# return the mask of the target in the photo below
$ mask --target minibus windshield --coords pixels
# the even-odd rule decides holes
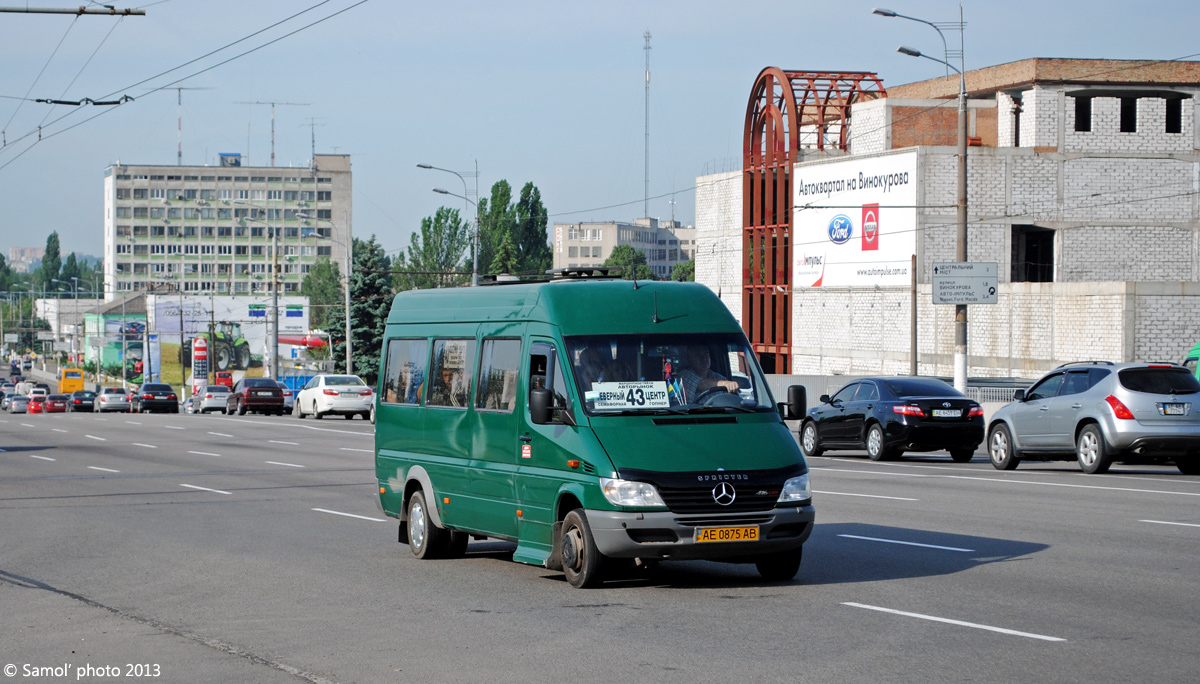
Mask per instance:
[[[666,413],[774,411],[773,402],[760,369],[743,336],[736,334],[649,334],[645,335],[573,336],[565,338],[569,362],[588,415],[621,415],[633,413]]]

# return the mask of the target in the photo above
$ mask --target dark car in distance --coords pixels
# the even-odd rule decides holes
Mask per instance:
[[[96,393],[88,390],[81,390],[71,393],[67,408],[68,412],[75,412],[80,411],[93,412],[96,397]]]
[[[820,398],[821,404],[809,410],[801,425],[801,447],[807,456],[814,457],[829,449],[865,449],[872,460],[886,460],[898,457],[906,451],[948,450],[954,462],[968,462],[984,438],[983,410],[979,404],[939,379],[908,376],[865,378],[851,382],[830,397],[824,394]]]
[[[179,402],[178,397],[171,385],[163,383],[145,383],[132,393],[131,410],[135,413],[146,413],[158,411],[169,413],[179,413]]]
[[[236,383],[227,400],[225,414],[231,414],[244,415],[249,412],[280,415],[284,414],[284,399],[282,391],[277,382],[269,378],[244,378]]]

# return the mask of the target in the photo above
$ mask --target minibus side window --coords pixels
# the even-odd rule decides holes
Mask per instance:
[[[469,404],[471,377],[475,359],[475,339],[434,339],[433,360],[430,387],[427,405],[465,409]]]
[[[476,394],[476,408],[483,410],[493,410],[507,412],[512,412],[516,404],[521,352],[521,339],[485,339],[482,344],[478,386]]]
[[[571,408],[566,393],[566,382],[554,346],[544,343],[534,343],[531,348],[529,371],[530,375],[528,386],[529,390],[544,388],[550,389],[554,396],[554,408],[563,408],[570,412]],[[556,418],[554,422],[560,422]]]
[[[385,403],[419,405],[423,388],[428,356],[428,340],[422,339],[394,339],[388,341],[386,364],[381,393],[381,401]]]

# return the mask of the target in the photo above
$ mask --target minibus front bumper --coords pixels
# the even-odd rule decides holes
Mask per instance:
[[[709,515],[676,513],[669,511],[634,512],[586,510],[587,519],[598,550],[606,556],[617,558],[635,558],[672,560],[749,558],[799,548],[810,536],[815,518],[814,507],[810,505],[773,508],[764,511]],[[745,538],[747,528],[755,528],[754,539],[750,541],[732,540],[700,541],[700,531],[707,530],[706,536]]]

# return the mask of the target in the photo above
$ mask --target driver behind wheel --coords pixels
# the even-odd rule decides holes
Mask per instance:
[[[684,395],[688,401],[693,401],[702,394],[707,391],[718,387],[729,393],[734,393],[738,392],[739,387],[737,382],[729,379],[711,369],[711,360],[709,348],[703,345],[692,345],[688,347],[686,367],[678,373],[678,377],[682,380],[684,387]]]

